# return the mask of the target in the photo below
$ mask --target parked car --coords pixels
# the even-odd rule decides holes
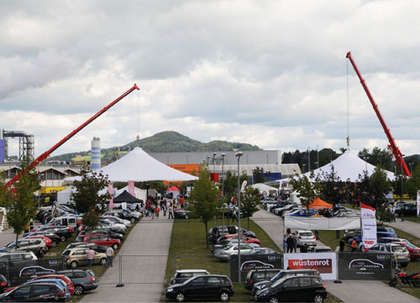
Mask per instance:
[[[105,215],[103,215],[102,218],[107,219],[115,223],[118,223],[123,224],[127,227],[130,227],[132,225],[130,221],[128,220],[123,219],[117,216]]]
[[[376,253],[381,252],[385,252],[392,253],[394,256],[396,260],[401,267],[405,267],[409,264],[410,260],[410,255],[408,249],[403,246],[399,244],[395,243],[377,243],[367,251],[370,252],[374,252]]]
[[[282,270],[280,271],[274,276],[269,280],[261,281],[254,284],[252,290],[252,295],[254,295],[260,290],[266,288],[270,286],[279,280],[287,276],[296,276],[309,275],[313,276],[320,277],[320,275],[319,271],[312,269],[300,269],[296,270]]]
[[[233,225],[227,225],[229,226],[223,225],[219,226],[216,226],[209,229],[208,234],[208,241],[213,244],[216,243],[217,239],[221,236],[225,234],[233,234],[237,233],[238,229],[238,227]]]
[[[169,286],[166,290],[166,297],[171,300],[175,300],[179,302],[182,302],[186,300],[219,300],[226,303],[234,293],[232,283],[229,277],[221,275],[207,275],[205,276],[197,276],[190,279],[181,284],[176,284]]]
[[[44,242],[48,249],[55,246],[55,243],[48,237],[44,235],[33,235],[25,238],[26,239],[42,239]]]
[[[10,292],[6,293],[0,295],[0,302],[44,302],[61,301],[65,302],[70,300],[71,296],[69,292],[65,286],[63,287],[56,283],[46,282],[37,282],[37,283],[26,285],[25,284],[18,287]]]
[[[182,208],[176,208],[178,209],[174,209],[174,218],[181,219],[187,219],[191,216],[190,215],[191,212]]]
[[[218,260],[223,261],[228,261],[233,254],[237,254],[238,249],[238,245],[237,244],[233,244],[221,250],[217,250],[214,255]],[[241,254],[248,254],[252,252],[254,247],[248,244],[240,244],[239,248],[241,252]]]
[[[420,248],[415,245],[407,240],[403,239],[402,241],[396,242],[395,243],[399,244],[405,247],[409,252],[410,258],[412,261],[416,261],[420,259]]]
[[[5,251],[13,252],[22,251],[32,251],[36,256],[41,257],[45,254],[48,249],[43,239],[21,239],[17,241],[17,245],[16,246],[16,241],[11,242],[7,244],[4,248],[0,249],[4,252]]]
[[[0,266],[4,267],[6,266],[9,272],[13,273],[17,275],[18,275],[19,270],[24,267],[27,266],[35,265],[38,259],[36,255],[32,252],[28,251],[30,252],[14,252],[0,253]]]
[[[53,242],[52,246],[56,246],[59,243],[63,241],[61,241],[62,239],[58,235],[52,232],[48,231],[38,231],[36,232],[32,232],[25,234],[24,235],[25,239],[26,237],[39,236],[45,236],[52,240]]]
[[[279,272],[280,272],[280,269],[253,269],[255,270],[250,270],[247,275],[245,284],[245,288],[249,290],[252,290],[254,284],[263,281],[269,280],[273,277]]]
[[[287,276],[272,284],[272,285],[257,292],[254,298],[256,302],[266,302],[275,303],[280,301],[284,301],[288,302],[293,301],[322,303],[327,296],[327,292],[320,278],[315,276]]]
[[[308,230],[298,230],[297,233],[297,245],[298,247],[309,246],[316,246],[316,238],[312,231]]]
[[[105,246],[109,247],[110,246],[115,250],[116,250],[120,247],[121,243],[122,242],[118,239],[114,239],[106,236],[100,235],[93,235],[89,236],[89,235],[84,237],[83,242],[89,242],[94,243],[98,245]]]
[[[55,273],[55,270],[36,265],[32,266],[23,267],[19,272],[19,278],[22,278],[26,280],[29,279],[34,278],[40,275],[51,274]]]
[[[107,248],[108,247],[104,246],[98,245],[94,243],[78,242],[73,242],[69,244],[68,244],[64,250],[63,252],[69,249],[76,248],[90,248],[98,252],[100,252],[105,253]]]
[[[73,249],[67,250],[67,251],[63,253],[64,258],[67,265],[72,268],[76,268],[79,266],[88,265],[89,263],[87,255],[87,250],[89,249],[83,248],[75,248]],[[105,265],[107,261],[106,258],[106,254],[102,253],[99,253],[95,252],[95,255],[93,260],[93,264],[98,264]]]
[[[207,270],[201,269],[185,269],[183,270],[177,270],[171,279],[170,284],[180,284],[193,277],[201,275],[209,275],[209,273]]]
[[[73,295],[75,290],[74,285],[71,279],[68,277],[62,274],[47,274],[45,275],[41,275],[33,279],[32,281],[36,281],[42,279],[59,279],[61,280],[65,283],[68,288],[71,295]]]
[[[2,274],[0,274],[0,293],[3,293],[6,288],[10,287],[10,283],[6,277]]]
[[[75,290],[74,293],[76,295],[80,295],[86,292],[97,288],[98,286],[96,282],[96,278],[94,273],[90,270],[84,270],[77,269],[73,270],[68,270],[58,271],[57,274],[62,274],[66,276],[71,279],[74,285]]]

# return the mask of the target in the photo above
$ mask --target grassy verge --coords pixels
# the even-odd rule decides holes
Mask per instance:
[[[175,220],[172,231],[171,240],[165,278],[166,284],[176,269],[192,269],[196,268],[205,269],[214,274],[220,274],[229,275],[229,263],[217,261],[211,254],[209,250],[206,246],[206,232],[204,226],[198,219],[192,219],[188,220]],[[260,227],[250,220],[249,225],[249,229],[255,232],[257,237],[261,240],[262,245],[268,247],[278,250],[277,246],[272,240]],[[238,283],[234,283],[235,294],[230,301],[235,302],[250,302],[251,298],[250,294],[243,286]],[[331,303],[342,302],[331,296],[326,302]],[[214,221],[209,223],[209,227],[223,223],[220,221]],[[243,227],[248,228],[246,220]]]
[[[411,221],[416,223],[420,223],[420,217],[415,216],[411,216],[409,217],[404,217],[404,221],[405,220]]]

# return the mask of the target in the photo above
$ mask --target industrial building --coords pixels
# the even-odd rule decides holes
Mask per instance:
[[[201,165],[206,164],[210,172],[218,174],[225,173],[229,171],[236,173],[238,166],[234,151],[226,151],[224,152],[184,152],[162,153],[151,153],[152,157],[172,167],[188,173],[198,172]],[[261,150],[259,151],[243,151],[240,160],[240,172],[252,177],[254,169],[258,168],[263,170],[268,181],[291,176],[302,173],[298,164],[282,164],[282,153],[278,150]]]

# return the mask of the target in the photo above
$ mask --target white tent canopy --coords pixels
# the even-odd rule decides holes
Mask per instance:
[[[116,161],[102,168],[101,171],[103,174],[108,175],[110,181],[115,182],[139,181],[139,182],[164,180],[171,181],[182,181],[197,180],[198,178],[192,175],[181,172],[162,163],[155,159],[138,147],[137,147]]]
[[[258,183],[251,185],[252,188],[257,189],[262,193],[263,192],[269,193],[271,191],[276,191],[277,193],[278,189],[277,188],[267,185],[263,183]]]
[[[339,177],[341,181],[345,181],[356,182],[359,180],[359,175],[363,175],[366,170],[368,177],[374,173],[376,167],[372,165],[358,157],[357,152],[348,150],[336,159],[333,161],[317,169],[312,172],[308,172],[303,175],[309,177],[313,174],[315,176],[321,175],[321,179],[323,174],[327,175],[334,169],[335,174]],[[394,173],[385,170],[387,177],[391,181],[395,179]],[[283,179],[281,180],[277,180],[281,183],[288,180]]]

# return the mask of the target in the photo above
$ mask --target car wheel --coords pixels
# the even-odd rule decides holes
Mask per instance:
[[[107,262],[106,258],[102,258],[101,260],[100,258],[100,264],[103,265],[107,264]]]
[[[118,249],[119,245],[118,247],[118,244],[114,244],[113,246],[112,244],[112,249],[113,247],[114,251]]]
[[[133,224],[136,222],[135,218],[131,218],[130,222]]]
[[[66,237],[65,236],[61,236],[60,240],[61,238],[61,242],[65,242],[66,241]]]
[[[75,295],[79,296],[83,294],[84,290],[82,286],[79,285],[75,286],[74,293],[74,295]]]
[[[229,301],[229,294],[225,292],[222,292],[220,295],[220,299],[222,302],[226,302]]]
[[[179,302],[183,302],[185,299],[185,295],[184,297],[183,293],[178,293],[176,297],[176,301]]]
[[[78,264],[76,261],[73,261],[70,263],[70,267],[74,269],[75,268],[77,268]]]
[[[318,294],[319,295],[315,295],[314,300],[315,303],[322,303],[324,300],[323,296]]]
[[[270,298],[269,302],[272,303],[277,303],[280,301],[275,297],[271,297],[273,298]]]
[[[189,216],[187,215],[185,215],[185,219],[188,220],[189,218]]]

